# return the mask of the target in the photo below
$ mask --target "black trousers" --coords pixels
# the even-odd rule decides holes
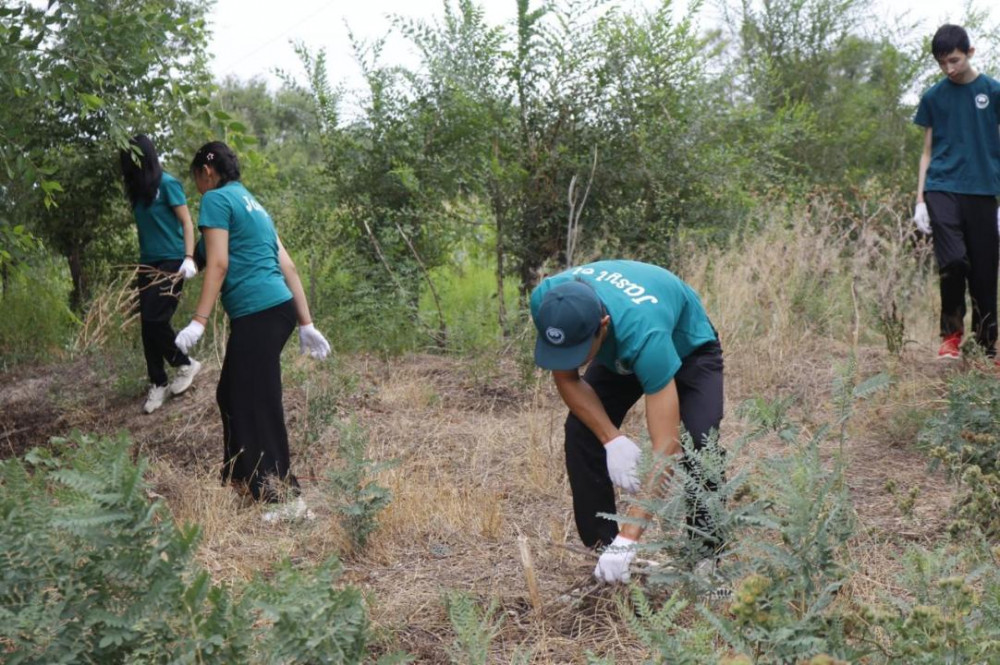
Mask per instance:
[[[603,444],[580,419],[570,413],[565,424],[565,449],[567,470],[572,492],[575,520],[581,540],[588,547],[610,544],[618,533],[618,522],[596,515],[600,513],[615,514],[616,510],[614,488],[607,470],[606,453]],[[679,397],[681,421],[690,434],[697,450],[702,448],[711,430],[719,428],[723,415],[723,365],[722,350],[719,342],[711,342],[702,346],[684,360],[680,369],[674,377]],[[595,391],[612,422],[619,427],[628,411],[643,393],[640,383],[634,375],[620,375],[597,363],[592,363],[582,377]],[[688,524],[709,536],[694,539],[713,551],[723,546],[709,520],[707,508],[691,497],[688,507]],[[683,459],[685,471],[697,478],[699,472]],[[704,488],[714,492],[717,488],[715,483],[705,483]]]
[[[173,282],[164,279],[151,269],[166,273],[176,273],[181,264],[181,260],[171,260],[146,265],[139,271],[138,280],[141,332],[148,377],[152,384],[158,386],[166,386],[168,382],[164,364],[164,360],[174,367],[190,364],[190,359],[174,345],[175,333],[169,322],[177,308],[184,280]]]
[[[288,487],[298,489],[297,479],[289,473],[290,459],[287,431],[283,411],[280,357],[283,347],[297,324],[294,303],[290,300],[272,308],[230,320],[231,328],[217,390],[217,400],[222,420],[224,440],[223,482],[246,486],[255,499],[271,502],[285,500]]]
[[[972,326],[977,342],[990,355],[994,355],[997,338],[997,285],[1000,236],[997,227],[997,199],[991,196],[981,196],[932,191],[924,194],[932,226],[934,251],[940,277],[941,310],[940,329],[943,336],[963,331],[966,310],[965,297],[967,283],[972,307]]]

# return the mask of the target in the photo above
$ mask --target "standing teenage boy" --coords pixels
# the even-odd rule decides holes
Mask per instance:
[[[934,251],[939,271],[941,308],[940,331],[943,340],[938,352],[938,359],[959,359],[964,327],[966,281],[971,301],[973,334],[988,356],[994,357],[997,337],[997,290],[1000,218],[996,197],[1000,192],[1000,83],[974,69],[970,62],[975,51],[964,28],[953,25],[942,25],[932,39],[932,53],[946,77],[924,92],[913,122],[925,128],[923,151],[919,162],[917,202],[913,220],[920,231],[932,234]]]
[[[632,261],[610,260],[583,265],[545,279],[531,294],[531,314],[538,333],[534,361],[544,369],[551,370],[558,392],[570,410],[565,426],[565,454],[577,528],[583,543],[589,547],[607,546],[593,574],[606,583],[629,581],[629,567],[644,528],[632,522],[619,528],[617,522],[598,515],[616,513],[614,484],[632,493],[640,489],[635,467],[640,453],[638,446],[619,430],[625,416],[641,395],[645,398],[647,426],[654,454],[680,455],[680,424],[684,425],[699,450],[712,430],[717,430],[723,415],[723,361],[720,343],[696,293],[673,273],[656,266]],[[711,519],[707,505],[690,496],[688,520],[696,558],[710,557],[722,547],[722,539]],[[649,518],[640,508],[631,507],[628,517]],[[700,471],[682,459],[688,472],[697,478]],[[717,488],[707,479],[703,481],[705,490],[713,491]],[[581,378],[579,369],[589,364]]]

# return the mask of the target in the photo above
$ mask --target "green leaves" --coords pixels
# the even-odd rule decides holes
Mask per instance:
[[[104,101],[96,95],[88,93],[79,93],[78,97],[81,101],[86,109],[91,110],[95,110],[104,106]]]
[[[197,663],[208,665],[284,663],[297,662],[351,664],[365,661],[369,634],[367,610],[357,589],[335,585],[341,570],[335,558],[316,569],[295,569],[288,561],[278,566],[272,579],[257,578],[241,596],[218,584],[193,561],[200,534],[197,527],[177,528],[161,503],[149,503],[144,479],[145,459],[133,464],[128,438],[106,439],[77,434],[57,443],[58,453],[36,449],[23,459],[0,462],[0,557],[4,564],[0,582],[0,641],[4,646],[4,662],[12,665],[52,663]]]

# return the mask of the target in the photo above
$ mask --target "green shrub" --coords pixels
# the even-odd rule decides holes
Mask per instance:
[[[28,361],[42,361],[66,348],[71,340],[78,321],[68,307],[69,288],[67,275],[53,262],[42,262],[37,265],[25,266],[10,272],[0,300],[0,358],[4,358],[0,370],[8,369],[13,365]]]
[[[675,665],[706,665],[717,662],[716,655],[715,633],[706,622],[678,621],[678,617],[690,604],[678,593],[673,593],[658,609],[638,587],[633,587],[628,600],[619,599],[619,612],[631,630],[650,651],[650,657],[646,662],[652,664]]]
[[[94,438],[77,434],[48,450],[34,449],[22,460],[0,461],[0,644],[7,664],[37,665],[63,663],[172,663],[183,664],[364,663],[369,631],[365,606],[357,589],[335,587],[340,565],[333,559],[314,571],[281,564],[272,577],[259,576],[244,592],[214,583],[193,561],[200,531],[195,526],[176,527],[161,502],[150,503],[144,476],[146,461],[132,462],[128,438]],[[403,657],[396,654],[379,662],[402,662]]]
[[[997,558],[1000,550],[991,552],[985,545],[974,543],[963,550],[927,550],[914,548],[902,559],[905,567],[899,583],[905,593],[887,597],[883,606],[861,608],[859,625],[866,631],[866,639],[881,646],[872,654],[882,657],[876,662],[908,664],[1000,663],[1000,575]]]
[[[287,560],[278,566],[272,579],[257,578],[247,591],[268,627],[258,644],[259,662],[266,665],[282,665],[286,663],[335,664],[364,662],[369,632],[369,622],[360,592],[353,588],[338,589],[333,585],[342,570],[335,557],[314,571],[298,571]]]
[[[35,449],[23,461],[13,460],[0,463],[0,560],[0,632],[7,647],[7,663],[86,663],[165,662],[230,663],[247,661],[249,642],[247,607],[233,600],[225,588],[212,586],[206,573],[191,566],[200,531],[195,527],[176,528],[161,503],[149,504],[143,477],[146,462],[132,463],[127,438],[98,439],[77,435],[58,444],[57,453]]]
[[[996,510],[1000,502],[1000,384],[992,374],[974,369],[968,372],[955,375],[948,382],[945,410],[928,419],[918,439],[920,445],[932,456],[932,466],[943,465],[950,477],[958,480],[964,489],[952,507],[955,520],[951,526],[953,533],[964,534],[971,528],[979,529],[992,538],[1000,536],[1000,511]]]
[[[342,526],[351,539],[354,547],[360,549],[365,547],[369,537],[378,527],[378,514],[392,501],[390,491],[372,480],[373,476],[394,465],[396,461],[374,462],[366,457],[368,438],[366,430],[354,420],[339,426],[339,448],[341,465],[328,473],[330,493],[334,497],[334,509],[340,516]]]
[[[884,374],[857,383],[855,363],[849,362],[839,373],[834,388],[834,420],[810,433],[788,419],[790,400],[753,400],[739,410],[749,421],[748,433],[735,442],[734,453],[753,439],[764,436],[776,437],[779,450],[754,466],[752,485],[748,468],[735,474],[727,473],[727,457],[713,440],[695,451],[686,437],[684,453],[704,477],[720,483],[718,492],[707,492],[677,464],[661,498],[643,502],[663,536],[644,545],[642,549],[683,552],[685,532],[676,526],[684,522],[684,496],[694,496],[706,504],[711,518],[727,536],[728,547],[721,556],[715,580],[686,571],[691,562],[680,556],[677,567],[663,566],[647,574],[648,584],[691,591],[701,600],[712,585],[732,584],[732,601],[725,612],[704,601],[699,606],[699,626],[682,630],[673,624],[681,602],[675,592],[663,608],[655,612],[640,595],[633,597],[641,621],[632,627],[662,662],[714,662],[701,656],[705,631],[748,663],[795,663],[834,657],[851,661],[866,654],[868,647],[852,643],[843,607],[834,601],[850,572],[846,560],[846,546],[853,534],[854,515],[845,480],[845,465],[841,455],[828,462],[822,451],[830,440],[843,446],[854,400],[864,398],[889,383]]]
[[[448,617],[455,634],[455,640],[447,649],[450,661],[455,665],[486,665],[489,661],[490,646],[498,634],[503,622],[503,615],[497,615],[499,604],[494,598],[485,609],[479,607],[474,599],[468,593],[452,592],[445,597],[445,604]]]
[[[467,260],[461,263],[437,268],[431,274],[441,305],[447,325],[447,349],[452,352],[467,353],[494,349],[502,336],[499,318],[500,301],[497,296],[497,281],[494,266]],[[503,305],[508,319],[517,316],[517,286],[515,280],[509,278],[506,282]],[[435,301],[425,284],[420,303],[422,317],[429,322],[437,317]]]

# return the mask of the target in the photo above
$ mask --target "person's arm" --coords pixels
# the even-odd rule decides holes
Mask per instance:
[[[227,229],[202,227],[205,241],[206,264],[203,272],[204,277],[200,294],[193,318],[203,325],[206,324],[223,285],[225,277],[228,271],[229,255],[228,243],[229,233]]]
[[[918,204],[924,202],[924,190],[926,178],[926,173],[931,161],[932,149],[932,127],[925,127],[924,141],[918,169],[918,187],[916,200]]]
[[[645,399],[647,426],[655,461],[665,456],[675,456],[682,452],[680,440],[680,419],[679,400],[675,381],[672,379],[667,386],[655,393],[646,395]],[[640,539],[645,529],[640,525],[628,523],[623,525],[620,532],[622,536],[636,541]],[[644,487],[647,492],[656,493],[661,484],[662,474],[653,469],[645,480]],[[627,512],[627,517],[646,520],[652,516],[638,506],[632,505]]]
[[[329,342],[313,325],[307,298],[294,262],[283,246],[278,237],[279,259],[279,264],[286,283],[293,295],[293,301],[299,326],[300,351],[318,359],[323,359],[330,353],[331,349]]]
[[[286,283],[293,296],[293,300],[299,325],[304,327],[312,322],[311,314],[305,292],[294,262],[283,246],[278,237],[279,264]]]
[[[193,222],[187,205],[183,204],[173,208],[174,213],[183,230],[184,240],[184,249],[185,257],[193,259],[195,243]]]
[[[590,429],[602,444],[606,444],[622,433],[611,421],[593,388],[583,380],[577,369],[563,371],[559,370],[553,371],[552,375],[559,394],[570,411]]]
[[[197,275],[198,270],[194,255],[194,247],[195,247],[193,226],[189,211],[185,203],[173,207],[173,211],[183,230],[185,255],[178,269],[178,271],[184,280],[190,279]]]
[[[202,336],[215,302],[221,290],[228,269],[229,255],[228,244],[229,234],[228,229],[216,228],[204,228],[203,233],[206,251],[206,262],[201,291],[191,322],[176,335],[174,344],[184,353],[188,353]]]

